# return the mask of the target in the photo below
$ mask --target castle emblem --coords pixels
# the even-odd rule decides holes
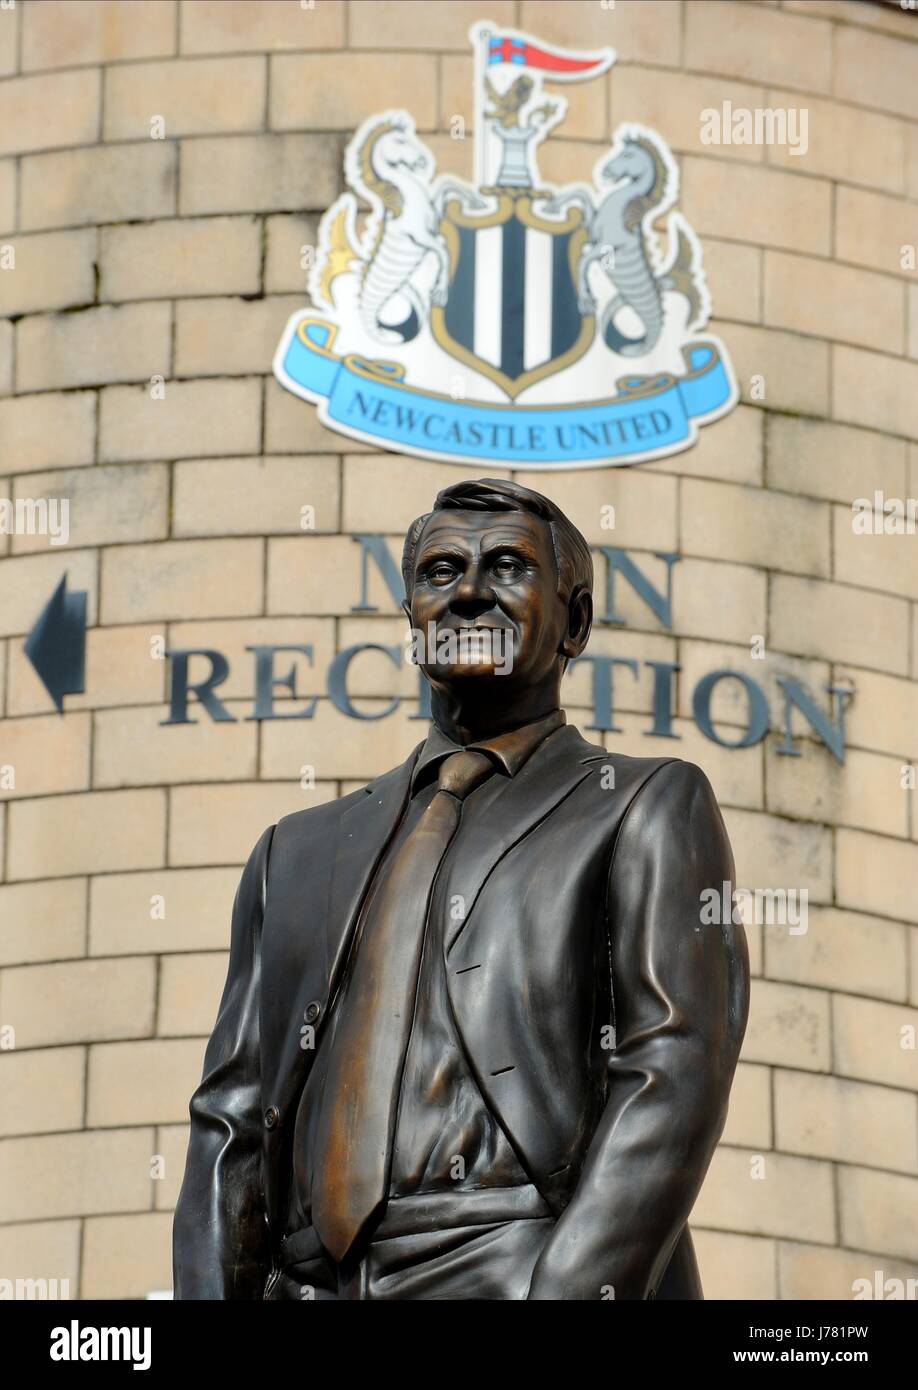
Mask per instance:
[[[385,448],[456,463],[494,462],[531,468],[595,467],[640,462],[676,452],[693,444],[699,427],[729,412],[739,397],[723,343],[704,331],[711,309],[698,239],[678,209],[678,168],[660,136],[639,124],[619,125],[593,172],[593,182],[557,186],[541,178],[537,162],[541,144],[563,123],[568,101],[554,90],[565,83],[597,79],[615,63],[612,49],[576,54],[480,22],[470,31],[475,55],[475,184],[436,172],[433,158],[404,109],[372,116],[358,128],[345,153],[346,192],[324,213],[309,289],[315,307],[292,315],[275,356],[274,371],[283,386],[317,405],[323,423],[334,430]]]

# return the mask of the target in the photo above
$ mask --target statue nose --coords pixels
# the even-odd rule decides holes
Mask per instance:
[[[491,609],[495,603],[495,595],[485,574],[474,572],[465,576],[455,590],[451,605],[454,612],[466,617],[474,617]]]

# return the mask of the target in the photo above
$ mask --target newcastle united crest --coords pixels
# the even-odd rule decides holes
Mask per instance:
[[[345,172],[348,189],[324,215],[309,289],[315,307],[291,317],[275,356],[274,371],[283,386],[317,405],[327,427],[380,447],[456,463],[496,462],[529,469],[602,466],[640,462],[676,452],[692,445],[699,427],[731,411],[739,397],[724,345],[704,330],[710,311],[699,242],[676,205],[679,175],[670,151],[655,132],[635,124],[620,125],[594,168],[593,184],[549,185],[538,172],[538,148],[563,120],[568,104],[555,85],[598,78],[615,62],[612,49],[586,54],[559,50],[521,33],[479,24],[471,30],[475,56],[475,185],[436,171],[407,111],[388,111],[363,122],[346,151]]]

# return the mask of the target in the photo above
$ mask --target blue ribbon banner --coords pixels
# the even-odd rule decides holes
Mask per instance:
[[[722,412],[736,400],[732,376],[715,342],[701,342],[682,348],[688,371],[680,378],[664,372],[654,376],[625,376],[616,382],[618,394],[604,400],[566,406],[524,407],[460,401],[405,385],[402,365],[352,355],[338,356],[332,350],[336,328],[320,318],[302,318],[278,355],[281,371],[308,397],[324,405],[323,416],[331,426],[396,449],[457,461],[480,460],[561,466],[671,453],[688,444],[694,436],[694,422]]]

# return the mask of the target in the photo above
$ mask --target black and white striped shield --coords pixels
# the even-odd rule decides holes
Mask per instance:
[[[450,276],[447,304],[431,309],[431,327],[436,341],[456,359],[496,382],[512,400],[534,383],[571,365],[584,355],[594,338],[594,316],[581,314],[577,304],[576,269],[587,235],[579,208],[570,208],[564,218],[551,219],[534,212],[532,191],[520,192],[499,191],[496,210],[489,213],[466,212],[455,200],[448,203],[440,226],[449,250]]]

